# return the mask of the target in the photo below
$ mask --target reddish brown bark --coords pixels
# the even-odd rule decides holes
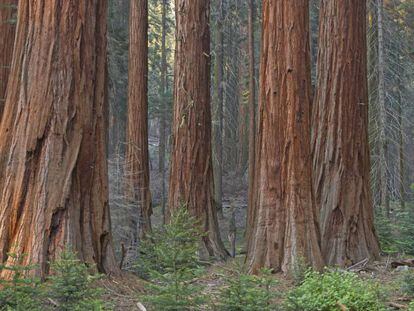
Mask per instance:
[[[95,265],[100,272],[117,273],[118,269],[113,252],[108,199],[107,168],[106,156],[107,136],[106,18],[107,8],[106,1],[90,0],[52,2],[41,0],[37,1],[20,1],[15,49],[3,119],[0,128],[0,190],[0,261],[11,265],[15,262],[7,253],[26,254],[22,264],[37,264],[34,274],[44,277],[48,272],[48,262],[54,260],[66,246],[76,251],[82,261]],[[3,271],[0,277],[10,277],[7,271]]]
[[[137,208],[136,215],[132,215],[134,222],[135,241],[147,233],[151,230],[151,216],[152,212],[151,203],[151,197],[149,185],[149,165],[148,142],[148,99],[147,95],[148,85],[148,0],[130,0],[130,7],[129,34],[129,58],[128,81],[128,107],[127,118],[128,122],[127,133],[126,166],[125,170],[126,174],[129,198]]]
[[[214,202],[211,139],[210,82],[210,41],[209,16],[210,0],[175,0],[176,14],[176,43],[174,97],[173,139],[171,162],[171,170],[169,188],[169,207],[170,211],[179,207],[184,204],[193,216],[197,218],[206,234],[202,244],[202,248],[206,254],[220,258],[228,257],[220,237],[217,220],[217,214]]]
[[[314,175],[313,180],[317,206],[320,212],[322,239],[322,251],[328,265],[342,266],[368,258],[378,257],[379,249],[373,223],[373,210],[370,186],[370,161],[368,141],[367,49],[366,44],[366,2],[357,0],[325,0],[321,2],[318,66],[318,81],[313,113],[314,134],[312,138]]]
[[[6,90],[11,64],[13,55],[13,51],[15,35],[15,26],[16,10],[18,2],[17,0],[0,0],[0,39],[1,43],[0,48],[0,121],[2,115],[6,94]]]
[[[318,242],[318,233],[311,182],[310,125],[310,94],[311,86],[308,0],[264,0],[263,5],[263,24],[260,84],[260,93],[255,184],[254,202],[255,214],[254,224],[248,252],[248,263],[251,271],[256,272],[263,266],[288,273],[294,269],[299,260],[304,260],[313,267],[319,269],[323,264]]]

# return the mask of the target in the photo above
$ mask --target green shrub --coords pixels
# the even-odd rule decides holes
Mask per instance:
[[[271,270],[267,269],[261,270],[260,274],[256,276],[247,274],[244,267],[239,264],[231,271],[230,275],[222,275],[222,278],[226,281],[223,287],[221,288],[219,298],[219,309],[225,311],[264,311],[277,310],[275,305],[272,302],[276,295],[272,288],[277,284],[271,274]]]
[[[12,280],[0,280],[0,311],[12,311],[10,310],[18,311],[22,310],[27,311],[29,310],[34,311],[40,310],[41,308],[39,284],[40,284],[39,280],[24,276],[31,272],[34,268],[34,266],[25,266],[18,264],[12,266],[0,265],[0,271],[7,270],[12,272],[13,276]],[[10,257],[14,258],[16,262],[21,263],[24,256],[20,256],[13,254],[9,254]]]
[[[353,273],[336,271],[327,271],[323,274],[316,272],[308,271],[303,283],[289,294],[286,304],[287,310],[313,311],[317,310],[322,311],[328,311],[339,310],[344,307],[348,310],[353,311],[373,311],[386,310],[383,301],[383,297],[378,285],[370,281],[363,280]]]
[[[405,293],[412,296],[413,294],[414,296],[414,272],[413,270],[410,270],[403,272],[401,280],[402,290]]]
[[[143,241],[140,246],[140,253],[137,265],[138,272],[150,281],[147,287],[150,294],[143,298],[155,310],[199,310],[198,306],[200,306],[204,301],[202,293],[202,287],[195,284],[194,280],[204,272],[199,262],[198,249],[202,234],[195,219],[189,215],[188,211],[184,208],[180,208],[173,213],[169,224],[160,229],[156,230]]]
[[[298,257],[295,262],[294,266],[292,270],[291,275],[295,285],[297,286],[301,284],[304,280],[307,272],[309,270],[309,266],[304,257]]]
[[[93,282],[100,276],[94,276],[90,274],[87,266],[79,261],[74,253],[65,250],[57,261],[51,264],[52,274],[49,278],[46,287],[46,293],[48,298],[57,305],[59,311],[96,311],[105,309],[105,304],[100,298],[101,294],[102,294],[100,289],[93,286]]]
[[[381,249],[384,253],[393,254],[397,253],[404,254],[414,255],[414,239],[411,238],[414,234],[414,223],[412,220],[414,216],[414,206],[408,203],[403,211],[398,204],[393,207],[393,213],[391,217],[384,215],[383,211],[377,211],[375,219],[375,223],[381,247]]]

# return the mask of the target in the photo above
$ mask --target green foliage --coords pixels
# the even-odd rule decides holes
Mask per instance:
[[[235,269],[232,270],[230,275],[222,275],[226,282],[221,290],[220,295],[219,309],[225,311],[265,311],[278,310],[272,301],[276,296],[276,294],[272,288],[277,284],[271,274],[271,270],[263,268],[258,276],[247,274],[243,265],[237,265]]]
[[[294,283],[296,286],[301,284],[304,280],[306,276],[307,271],[309,270],[309,266],[306,261],[304,257],[298,257],[295,262],[292,272],[291,272]]]
[[[92,276],[89,272],[87,266],[79,261],[74,253],[68,251],[64,251],[58,260],[51,265],[53,273],[50,277],[47,284],[46,294],[51,300],[57,304],[60,311],[93,311],[104,310],[105,306],[103,302],[100,298],[101,293],[100,289],[95,288],[92,283],[100,276]]]
[[[4,270],[11,271],[13,275],[12,280],[0,280],[0,311],[13,310],[18,311],[23,310],[27,311],[29,310],[33,311],[40,310],[39,289],[39,280],[24,276],[31,272],[34,268],[34,266],[25,266],[20,264],[25,256],[21,256],[13,254],[7,255],[15,260],[14,261],[18,263],[12,266],[4,265],[0,265],[0,272]]]
[[[156,230],[142,242],[140,249],[140,254],[137,266],[138,272],[144,277],[151,281],[148,287],[150,294],[144,298],[155,310],[198,310],[197,306],[199,306],[204,300],[201,293],[202,287],[192,283],[203,271],[198,259],[199,241],[203,237],[195,219],[189,215],[188,211],[184,208],[180,208],[172,214],[170,223],[166,225],[163,229]]]
[[[406,208],[402,210],[398,207],[394,208],[393,216],[389,217],[380,212],[377,213],[376,218],[376,226],[382,250],[384,253],[393,254],[397,253],[404,254],[414,255],[414,241],[412,238],[414,235],[414,223],[412,220],[414,216],[414,208],[411,204],[407,204]]]
[[[309,270],[306,275],[304,282],[290,293],[287,300],[286,305],[287,310],[313,311],[315,310],[326,311],[341,310],[341,307],[345,307],[349,310],[360,311],[358,310],[373,311],[386,310],[383,301],[383,297],[378,285],[370,281],[363,280],[353,273],[336,271],[327,271],[323,274]]]
[[[405,271],[402,275],[401,282],[401,288],[403,292],[409,295],[414,295],[414,271],[412,270],[407,270],[409,271]]]

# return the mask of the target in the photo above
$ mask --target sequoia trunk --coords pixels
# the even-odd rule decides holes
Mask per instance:
[[[318,65],[318,78],[316,95],[313,107],[313,120],[314,132],[312,137],[314,174],[313,179],[317,208],[320,212],[322,251],[327,264],[344,266],[368,258],[378,257],[379,249],[373,222],[373,209],[370,186],[370,160],[368,138],[367,48],[366,43],[366,2],[358,0],[325,0],[321,2]]]
[[[67,247],[75,251],[82,261],[95,265],[100,272],[117,273],[118,269],[113,252],[108,197],[106,150],[107,144],[106,21],[107,8],[106,1],[94,0],[66,1],[55,2],[41,0],[37,1],[19,1],[18,20],[15,50],[8,88],[3,120],[0,129],[0,170],[2,174],[0,181],[0,261],[11,266],[17,259],[7,254],[25,255],[22,263],[36,265],[34,274],[43,277],[48,273],[48,262],[54,260]],[[10,277],[10,272],[3,270],[1,277]]]
[[[137,206],[136,214],[131,217],[135,219],[134,230],[136,243],[137,238],[142,237],[151,230],[151,222],[150,218],[152,213],[151,204],[151,197],[149,185],[148,123],[148,101],[147,97],[148,81],[148,4],[147,0],[130,0],[130,7],[129,34],[129,54],[128,77],[128,111],[127,116],[128,120],[127,135],[126,163],[127,195],[132,204]]]
[[[203,239],[202,248],[208,255],[223,258],[228,256],[221,240],[218,228],[217,213],[214,202],[211,139],[210,81],[210,41],[209,16],[210,0],[176,0],[176,44],[174,94],[173,144],[169,190],[169,207],[170,211],[184,205],[199,221],[206,235]]]
[[[318,228],[316,220],[311,184],[310,123],[310,98],[311,82],[309,32],[309,4],[307,0],[264,0],[263,5],[263,26],[261,61],[260,90],[256,167],[254,191],[254,207],[256,211],[248,253],[249,270],[256,273],[262,266],[287,273],[291,272],[301,259],[316,269],[322,268],[322,259],[318,243]]]

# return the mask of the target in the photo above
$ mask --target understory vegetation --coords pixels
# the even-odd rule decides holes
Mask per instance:
[[[11,266],[5,265],[0,265],[0,270],[8,270],[12,272],[13,276],[10,281],[0,280],[1,289],[0,292],[0,311],[22,310],[27,311],[48,310],[71,311],[86,311],[111,310],[110,306],[101,299],[102,290],[93,284],[101,276],[91,274],[89,268],[78,260],[75,253],[64,251],[59,259],[51,264],[51,269],[54,273],[42,284],[39,279],[29,276],[35,267],[31,266],[15,265]],[[10,253],[10,256],[18,261],[22,259]]]
[[[161,229],[156,229],[141,242],[139,255],[135,267],[135,273],[145,280],[144,293],[137,293],[135,298],[148,310],[172,311],[177,310],[259,311],[281,310],[286,311],[305,311],[364,310],[368,311],[393,310],[388,304],[391,291],[398,291],[407,301],[414,296],[414,271],[408,270],[397,274],[390,286],[379,282],[369,276],[338,269],[327,269],[321,273],[308,269],[302,262],[290,281],[289,286],[269,269],[262,269],[258,275],[250,275],[242,257],[236,258],[228,263],[213,264],[199,260],[199,240],[203,235],[195,219],[189,215],[185,207],[175,211],[171,216],[171,221]],[[52,275],[42,284],[38,279],[27,276],[34,267],[18,265],[10,266],[4,265],[0,267],[13,273],[13,278],[9,281],[1,281],[0,300],[0,310],[63,310],[119,310],[103,296],[105,289],[99,287],[100,276],[91,274],[92,269],[79,261],[73,253],[65,250],[58,261],[51,263]],[[211,284],[212,274],[220,282]]]

